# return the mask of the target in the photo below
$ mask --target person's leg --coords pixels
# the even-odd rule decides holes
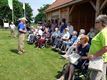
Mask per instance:
[[[68,80],[71,80],[73,76],[74,70],[75,69],[73,65],[71,63],[69,70]]]
[[[16,38],[16,30],[14,28],[13,33],[13,37]]]
[[[11,31],[11,37],[13,37],[13,30],[11,28],[10,33]]]
[[[21,35],[19,32],[18,37],[18,53],[22,53],[21,50],[21,40],[22,42],[21,38],[22,40]]]
[[[91,70],[90,75],[90,80],[101,80],[101,76],[102,76],[101,72],[93,70]]]
[[[70,63],[68,63],[65,68],[62,75],[58,80],[65,80],[67,73],[69,73]]]
[[[22,34],[22,52],[25,52],[24,47],[24,46],[25,34]]]
[[[62,41],[63,40],[59,39],[56,47],[57,48],[59,49],[61,45]]]
[[[20,52],[24,52],[24,44],[25,34],[19,34],[19,38],[18,45],[18,51]]]
[[[106,71],[107,63],[105,63],[103,69],[102,79],[100,80],[106,80]]]
[[[91,70],[90,76],[90,80],[106,80],[106,66],[107,66],[105,62],[103,69],[103,72],[99,71]]]
[[[55,38],[55,42],[54,40],[53,46],[56,46],[58,42],[58,38]]]

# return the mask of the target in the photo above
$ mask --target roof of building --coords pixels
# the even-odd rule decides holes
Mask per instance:
[[[74,0],[57,0],[51,4],[46,11],[48,11],[59,6],[66,4]]]
[[[69,5],[70,5],[80,2],[87,1],[89,0],[57,0],[51,4],[47,9],[46,12],[49,12],[60,8],[65,7]]]

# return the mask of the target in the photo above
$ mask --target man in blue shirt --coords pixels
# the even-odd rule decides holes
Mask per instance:
[[[65,28],[67,28],[66,19],[62,19],[62,23],[60,28],[60,32],[63,33]]]
[[[24,42],[26,30],[26,28],[25,24],[27,20],[25,20],[27,19],[23,17],[23,18],[18,19],[20,20],[20,23],[18,25],[18,52],[19,54],[23,54],[25,52],[24,49]]]

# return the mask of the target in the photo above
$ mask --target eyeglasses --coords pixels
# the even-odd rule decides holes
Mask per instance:
[[[98,21],[94,22],[97,23],[101,23]]]

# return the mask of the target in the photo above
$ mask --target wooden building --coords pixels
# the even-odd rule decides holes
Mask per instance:
[[[60,21],[64,18],[68,21],[66,22],[71,22],[71,23],[78,32],[80,28],[83,28],[88,32],[91,27],[94,27],[95,22],[95,18],[100,14],[107,14],[107,0],[56,0],[53,4],[52,3],[46,11],[48,21],[49,20],[54,19],[58,19]]]

